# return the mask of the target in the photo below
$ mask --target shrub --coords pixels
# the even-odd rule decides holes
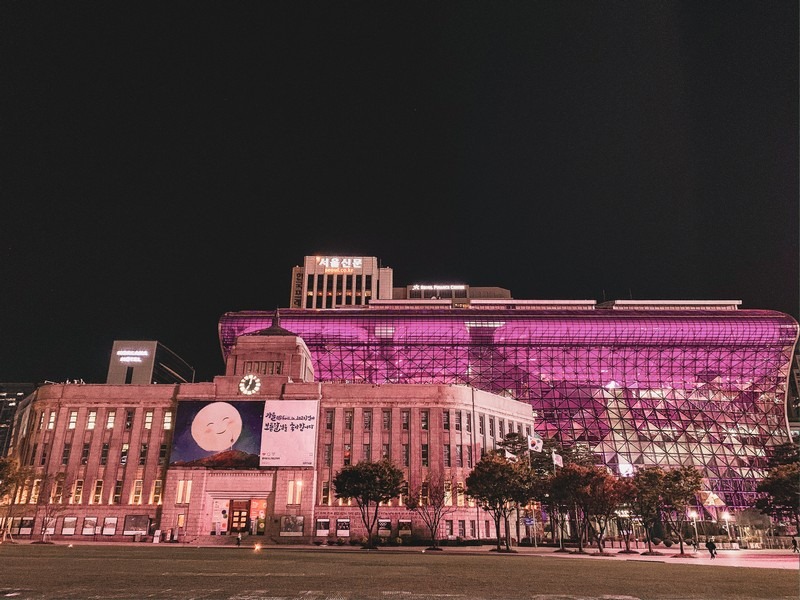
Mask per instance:
[[[663,541],[659,538],[655,537],[651,539],[651,542],[653,546],[658,546]]]
[[[663,543],[666,548],[670,548],[673,544],[673,541],[670,539],[667,539],[663,540]]]

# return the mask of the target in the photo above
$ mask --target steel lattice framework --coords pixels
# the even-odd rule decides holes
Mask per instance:
[[[314,358],[317,379],[324,382],[391,383],[456,383],[511,396],[531,404],[537,415],[537,431],[568,446],[584,442],[616,473],[627,474],[641,466],[695,465],[705,471],[707,489],[730,507],[745,508],[752,502],[756,485],[765,474],[769,447],[790,440],[785,408],[790,362],[798,334],[798,322],[783,313],[754,310],[539,310],[457,309],[443,310],[370,308],[322,311],[280,310],[281,325],[304,339]],[[218,325],[222,350],[225,357],[238,336],[263,330],[272,324],[273,312],[241,312],[224,314]]]

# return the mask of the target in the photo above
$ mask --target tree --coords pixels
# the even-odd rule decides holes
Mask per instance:
[[[606,471],[604,467],[591,467],[585,508],[589,518],[593,518],[597,525],[595,538],[599,553],[604,554],[603,540],[608,524],[615,515],[618,508],[622,505],[624,495],[630,483],[623,479],[619,479]]]
[[[355,465],[347,465],[333,477],[333,484],[336,498],[355,500],[359,509],[363,523],[368,534],[367,548],[374,548],[373,531],[377,523],[379,506],[382,502],[386,502],[399,496],[403,487],[404,481],[403,471],[395,466],[388,460],[382,460],[378,462],[361,461]]]
[[[452,501],[452,482],[444,480],[440,473],[431,473],[427,479],[421,484],[410,489],[405,504],[406,508],[418,514],[429,530],[432,542],[431,550],[439,550],[438,541],[438,533],[440,524],[443,517],[455,511],[456,507]]]
[[[15,460],[11,458],[5,458],[0,466],[0,498],[0,502],[5,503],[6,507],[5,523],[0,541],[1,542],[11,537],[11,526],[13,518],[13,514],[17,499],[21,491],[27,486],[31,485],[33,477],[33,469],[30,467],[23,467]]]
[[[636,472],[632,479],[635,489],[633,500],[631,507],[633,511],[641,520],[645,530],[648,547],[646,554],[657,554],[652,549],[651,531],[658,521],[660,516],[662,504],[661,490],[663,486],[664,472],[660,467],[652,466],[643,468]]]
[[[551,494],[559,507],[566,511],[572,510],[575,518],[578,548],[577,552],[584,553],[583,542],[588,536],[588,532],[591,516],[608,515],[611,511],[608,506],[612,503],[611,490],[613,478],[603,467],[595,466],[585,466],[569,462],[552,477],[551,484]],[[608,516],[603,516],[603,531],[607,523]],[[602,543],[598,546],[602,553]]]
[[[467,494],[476,500],[482,509],[490,513],[494,519],[497,535],[496,550],[501,552],[500,529],[501,520],[506,524],[505,551],[511,551],[508,527],[508,517],[515,509],[515,504],[524,494],[524,489],[519,480],[519,469],[501,454],[495,451],[490,451],[477,464],[466,480]]]
[[[783,465],[787,465],[800,462],[800,447],[794,441],[789,441],[773,447],[771,454],[768,460],[768,466],[772,468]]]
[[[630,540],[633,527],[633,512],[632,508],[636,495],[636,487],[631,478],[626,477],[622,477],[617,480],[616,487],[616,492],[618,496],[619,505],[615,513],[615,518],[617,525],[617,529],[621,532],[625,545],[625,549],[622,553],[637,553],[631,550],[630,545]]]
[[[666,471],[662,480],[662,501],[661,513],[664,520],[678,537],[680,546],[679,556],[684,556],[684,524],[687,519],[689,510],[702,486],[702,473],[693,466],[684,466]]]
[[[38,517],[41,510],[42,516],[42,520],[40,528],[40,542],[45,543],[49,534],[47,532],[49,526],[54,525],[57,515],[63,513],[68,509],[69,505],[62,503],[62,499],[55,497],[59,490],[63,488],[63,484],[66,478],[66,473],[60,472],[55,474],[43,473],[41,476],[35,498],[36,510],[34,522]]]
[[[755,508],[775,519],[791,518],[795,523],[795,527],[800,531],[800,463],[795,463],[780,465],[771,469],[768,474],[758,485],[756,490],[760,495],[754,503]]]

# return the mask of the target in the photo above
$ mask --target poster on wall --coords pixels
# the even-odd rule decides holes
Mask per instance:
[[[92,536],[96,534],[97,521],[97,517],[85,517],[83,523],[82,531],[82,535],[88,536]]]
[[[20,535],[31,535],[33,531],[33,527],[34,519],[33,517],[22,517],[20,528]]]
[[[57,518],[55,517],[49,517],[46,522],[45,529],[45,535],[55,535],[55,530]]]
[[[212,534],[226,535],[228,531],[228,520],[230,508],[230,501],[226,499],[214,499],[212,505]]]
[[[170,458],[170,466],[196,466],[208,468],[234,468],[239,469],[258,468],[264,403],[256,401],[192,401],[179,401],[175,421],[175,431]]]
[[[138,534],[147,535],[149,526],[149,517],[146,515],[126,515],[124,520],[123,535],[136,535]]]
[[[330,519],[317,519],[315,526],[315,536],[328,536],[330,531]]]
[[[402,537],[405,536],[412,536],[412,531],[411,520],[400,519],[398,522],[398,535]]]
[[[250,501],[250,512],[249,516],[251,521],[251,533],[258,535],[264,535],[266,531],[266,510],[267,504],[266,499],[260,498],[252,498]]]
[[[378,536],[383,537],[391,537],[391,519],[378,519]]]
[[[339,537],[350,537],[350,519],[337,519],[336,528],[337,526],[336,535]]]
[[[64,535],[74,535],[77,523],[77,517],[64,517],[61,534]]]
[[[118,517],[105,517],[103,524],[102,535],[107,535],[111,536],[116,534],[117,525]]]
[[[316,430],[319,402],[315,400],[269,400],[264,403],[263,423],[261,440],[260,467],[311,467],[315,466],[316,440]]]
[[[303,536],[304,520],[304,516],[292,515],[285,515],[280,517],[280,536]]]

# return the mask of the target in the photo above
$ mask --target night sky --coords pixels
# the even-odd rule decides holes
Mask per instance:
[[[216,328],[223,312],[288,306],[292,267],[314,253],[375,256],[394,270],[395,284],[448,283],[506,287],[518,299],[742,299],[742,308],[779,310],[798,318],[798,5],[797,1],[529,2],[4,2],[0,8],[0,231],[0,382],[104,381],[113,340],[159,340],[194,366],[201,382],[225,371]]]

